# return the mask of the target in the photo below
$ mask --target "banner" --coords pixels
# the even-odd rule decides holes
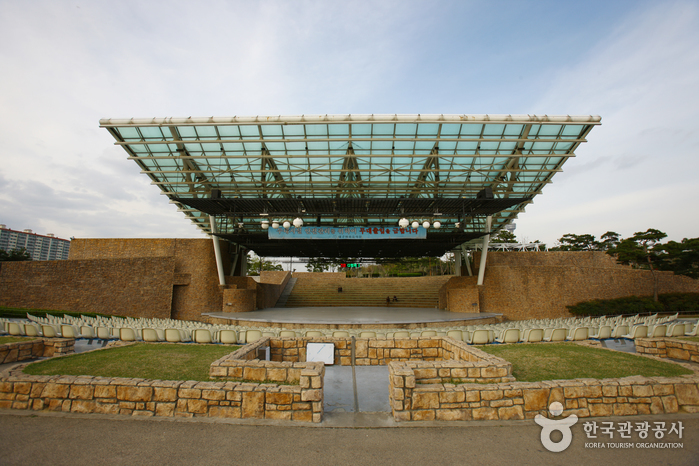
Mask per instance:
[[[355,240],[406,239],[426,239],[426,231],[422,226],[415,229],[411,228],[389,227],[360,227],[356,226],[352,227],[305,227],[284,229],[281,225],[278,229],[268,228],[268,239],[303,239],[326,240],[349,239]]]

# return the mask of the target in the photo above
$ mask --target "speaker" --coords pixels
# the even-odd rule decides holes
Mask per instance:
[[[213,199],[220,199],[221,197],[221,190],[219,189],[212,189],[210,194],[210,198]]]

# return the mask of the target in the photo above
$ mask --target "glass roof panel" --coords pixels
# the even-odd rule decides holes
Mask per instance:
[[[458,124],[442,124],[440,134],[441,137],[453,137],[458,136],[462,125]]]
[[[141,133],[145,139],[150,140],[164,140],[163,135],[160,128],[158,127],[145,126],[140,128]]]
[[[281,125],[261,125],[261,129],[263,137],[270,138],[280,138],[283,136],[282,129]]]
[[[460,135],[463,137],[465,136],[472,137],[479,137],[483,128],[483,124],[464,124],[462,126]]]
[[[211,126],[197,126],[199,127],[195,127],[198,134],[200,138],[217,138],[218,136],[215,127]]]
[[[242,138],[259,138],[260,134],[257,126],[255,125],[242,125],[239,127],[241,134]]]
[[[285,125],[282,127],[284,136],[288,138],[289,137],[304,137],[304,125]]]
[[[306,133],[308,137],[327,137],[328,133],[328,125],[322,124],[310,124],[305,126]]]
[[[240,137],[240,132],[237,126],[225,125],[227,126],[218,126],[217,128],[220,135],[224,138],[236,138]]]
[[[138,132],[137,128],[133,127],[119,127],[117,129],[120,135],[123,139],[140,139],[141,137],[139,133]]]
[[[396,124],[395,133],[397,137],[415,137],[417,130],[417,124],[412,124],[400,123]]]
[[[394,132],[395,125],[391,124],[373,124],[372,133],[375,136],[392,136]]]
[[[349,124],[328,124],[328,133],[330,137],[345,137],[346,139],[349,132]]]
[[[439,129],[439,125],[437,124],[419,123],[417,133],[418,137],[436,137]]]

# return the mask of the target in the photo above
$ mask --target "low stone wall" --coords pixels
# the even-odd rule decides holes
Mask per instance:
[[[245,381],[216,381],[210,382],[150,380],[135,378],[116,378],[81,376],[38,376],[23,374],[21,366],[11,372],[8,377],[0,378],[0,408],[39,410],[87,413],[118,414],[140,416],[243,418],[272,419],[313,422],[321,422],[323,409],[323,389],[324,363],[279,363],[255,360],[257,349],[268,344],[268,338],[248,345],[212,364],[211,376],[241,378]],[[275,384],[272,380],[292,385]]]
[[[423,337],[419,338],[388,338],[384,339],[370,338],[356,338],[355,359],[355,364],[360,366],[373,365],[386,365],[391,362],[420,361],[443,361],[452,360],[458,365],[467,362],[476,363],[473,367],[489,366],[506,367],[508,372],[507,376],[511,375],[511,364],[465,343],[446,337]],[[335,364],[346,365],[351,365],[351,351],[352,340],[348,337],[304,337],[302,338],[270,338],[269,343],[272,361],[301,362],[306,360],[306,347],[309,342],[326,343],[334,343],[334,354]]]
[[[584,379],[535,382],[516,382],[504,368],[497,366],[470,368],[465,372],[450,361],[432,363],[426,362],[393,362],[389,364],[389,398],[394,418],[398,421],[423,420],[513,420],[532,419],[538,414],[546,415],[549,405],[556,400],[564,405],[564,416],[575,414],[579,417],[591,417],[686,412],[699,413],[699,374],[671,378],[634,376],[618,379]],[[485,379],[492,376],[495,382],[500,375],[502,383],[457,383],[465,380],[464,376]]]
[[[2,364],[33,359],[40,357],[50,357],[65,354],[73,353],[75,340],[71,339],[55,338],[57,339],[41,338],[20,342],[8,343],[0,345],[0,364]]]
[[[635,340],[636,352],[640,354],[646,354],[665,358],[669,358],[690,361],[699,363],[699,342],[692,341],[673,338],[643,338]]]
[[[320,416],[313,417],[312,402],[301,401],[301,387],[254,383],[174,381],[76,376],[34,376],[14,373],[9,377],[0,379],[0,408],[59,411],[68,412],[114,414],[138,416],[200,417],[276,419],[320,422]]]

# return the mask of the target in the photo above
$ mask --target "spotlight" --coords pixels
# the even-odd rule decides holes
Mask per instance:
[[[275,219],[272,223],[272,228],[274,229],[278,229],[280,225],[278,221],[276,220]]]
[[[398,223],[401,228],[405,228],[409,225],[409,221],[405,218],[401,218]]]
[[[413,224],[411,225],[413,229],[417,229],[419,226],[419,222],[415,221],[411,223]]]
[[[302,219],[297,217],[297,218],[293,220],[293,223],[294,227],[299,228],[301,228],[303,225],[303,221]]]
[[[433,225],[433,226],[435,229],[439,229],[441,226],[441,222],[437,221],[435,221]]]
[[[292,224],[288,221],[285,221],[283,224],[283,228],[285,229],[289,229],[291,225]]]
[[[430,222],[429,221],[424,221],[426,222],[423,222],[422,226],[424,227],[422,228],[429,229],[430,225]]]
[[[261,222],[261,226],[263,230],[267,230],[269,227],[269,221],[267,220],[262,220]]]

